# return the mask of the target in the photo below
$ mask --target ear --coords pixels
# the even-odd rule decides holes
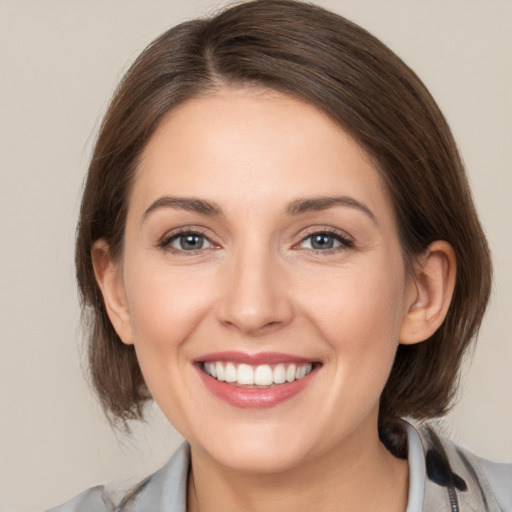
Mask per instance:
[[[453,294],[456,278],[456,259],[454,250],[448,242],[442,241],[435,241],[426,250],[415,262],[413,266],[413,273],[406,300],[406,311],[402,321],[399,342],[403,344],[414,344],[428,339],[442,324],[448,311]]]
[[[102,239],[95,242],[92,249],[92,259],[96,280],[101,291],[108,316],[115,330],[122,341],[126,344],[133,344],[132,333],[129,310],[126,298],[122,272],[122,267],[120,263],[113,261],[108,243]]]

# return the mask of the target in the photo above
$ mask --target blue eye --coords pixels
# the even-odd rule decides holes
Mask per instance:
[[[325,232],[318,232],[310,235],[303,239],[300,244],[300,248],[311,249],[317,251],[324,251],[335,250],[339,248],[349,248],[354,246],[352,241],[337,234]]]
[[[177,251],[177,252],[182,251],[188,252],[201,250],[211,248],[212,244],[206,237],[201,234],[192,232],[185,232],[173,236],[163,241],[162,246],[169,249]]]

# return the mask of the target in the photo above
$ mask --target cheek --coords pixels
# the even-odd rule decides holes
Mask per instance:
[[[396,276],[401,276],[400,272],[390,272],[388,277],[382,272],[369,270],[365,272],[341,272],[331,278],[321,290],[317,289],[304,295],[304,308],[323,338],[330,346],[337,359],[337,378],[345,382],[350,379],[351,385],[357,387],[372,382],[378,387],[385,384],[395,356],[403,313],[404,301],[404,281]]]
[[[315,325],[321,330],[321,337],[329,344],[336,363],[329,367],[333,392],[326,397],[327,407],[340,412],[337,421],[341,425],[346,417],[364,418],[373,408],[378,406],[382,392],[390,373],[397,349],[401,318],[401,307],[403,290],[399,283],[391,283],[387,280],[367,279],[344,279],[331,283],[330,300],[319,298],[313,306],[316,317]]]
[[[340,337],[346,338],[351,333],[355,341],[359,336],[355,333],[375,333],[377,338],[386,333],[392,336],[398,332],[403,315],[404,301],[404,280],[398,277],[401,273],[390,271],[388,275],[375,269],[366,272],[362,271],[353,272],[349,271],[333,272],[329,275],[329,279],[323,279],[323,286],[309,286],[302,291],[304,307],[309,310],[310,315],[317,318],[316,324],[323,327],[329,334],[328,339]]]
[[[134,340],[141,366],[151,359],[158,365],[172,365],[179,362],[175,359],[161,357],[183,351],[187,340],[207,311],[210,300],[209,289],[207,285],[210,281],[206,276],[182,269],[177,271],[168,267],[164,261],[150,265],[146,262],[139,262],[135,259],[125,273],[130,276],[130,281],[126,283],[127,295]]]
[[[164,264],[149,266],[147,262],[138,266],[135,260],[129,270],[130,280],[126,285],[134,343],[138,361],[147,386],[152,396],[172,424],[180,431],[184,431],[181,423],[190,413],[191,405],[182,399],[188,394],[189,381],[193,376],[194,371],[190,364],[191,352],[194,348],[193,336],[209,309],[208,305],[211,301],[209,289],[205,286],[206,276],[192,276],[186,271],[170,271],[169,266]]]

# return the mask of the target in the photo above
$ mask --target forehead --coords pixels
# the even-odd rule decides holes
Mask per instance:
[[[162,194],[206,197],[235,208],[242,203],[257,206],[266,201],[268,207],[279,201],[292,201],[302,196],[342,194],[389,209],[389,199],[381,179],[370,159],[352,137],[315,106],[279,92],[252,88],[224,89],[186,101],[171,111],[163,118],[144,151],[134,184],[132,200],[146,205]]]

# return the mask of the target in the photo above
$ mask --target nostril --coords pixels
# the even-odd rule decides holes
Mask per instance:
[[[229,276],[225,275],[220,287],[217,305],[218,320],[227,327],[238,330],[252,336],[257,336],[274,331],[288,324],[293,315],[293,311],[285,284],[282,280],[282,276],[273,268],[274,262],[273,256],[266,251],[261,253],[261,244],[258,240],[258,246],[240,248],[238,252],[241,258],[231,262]]]

